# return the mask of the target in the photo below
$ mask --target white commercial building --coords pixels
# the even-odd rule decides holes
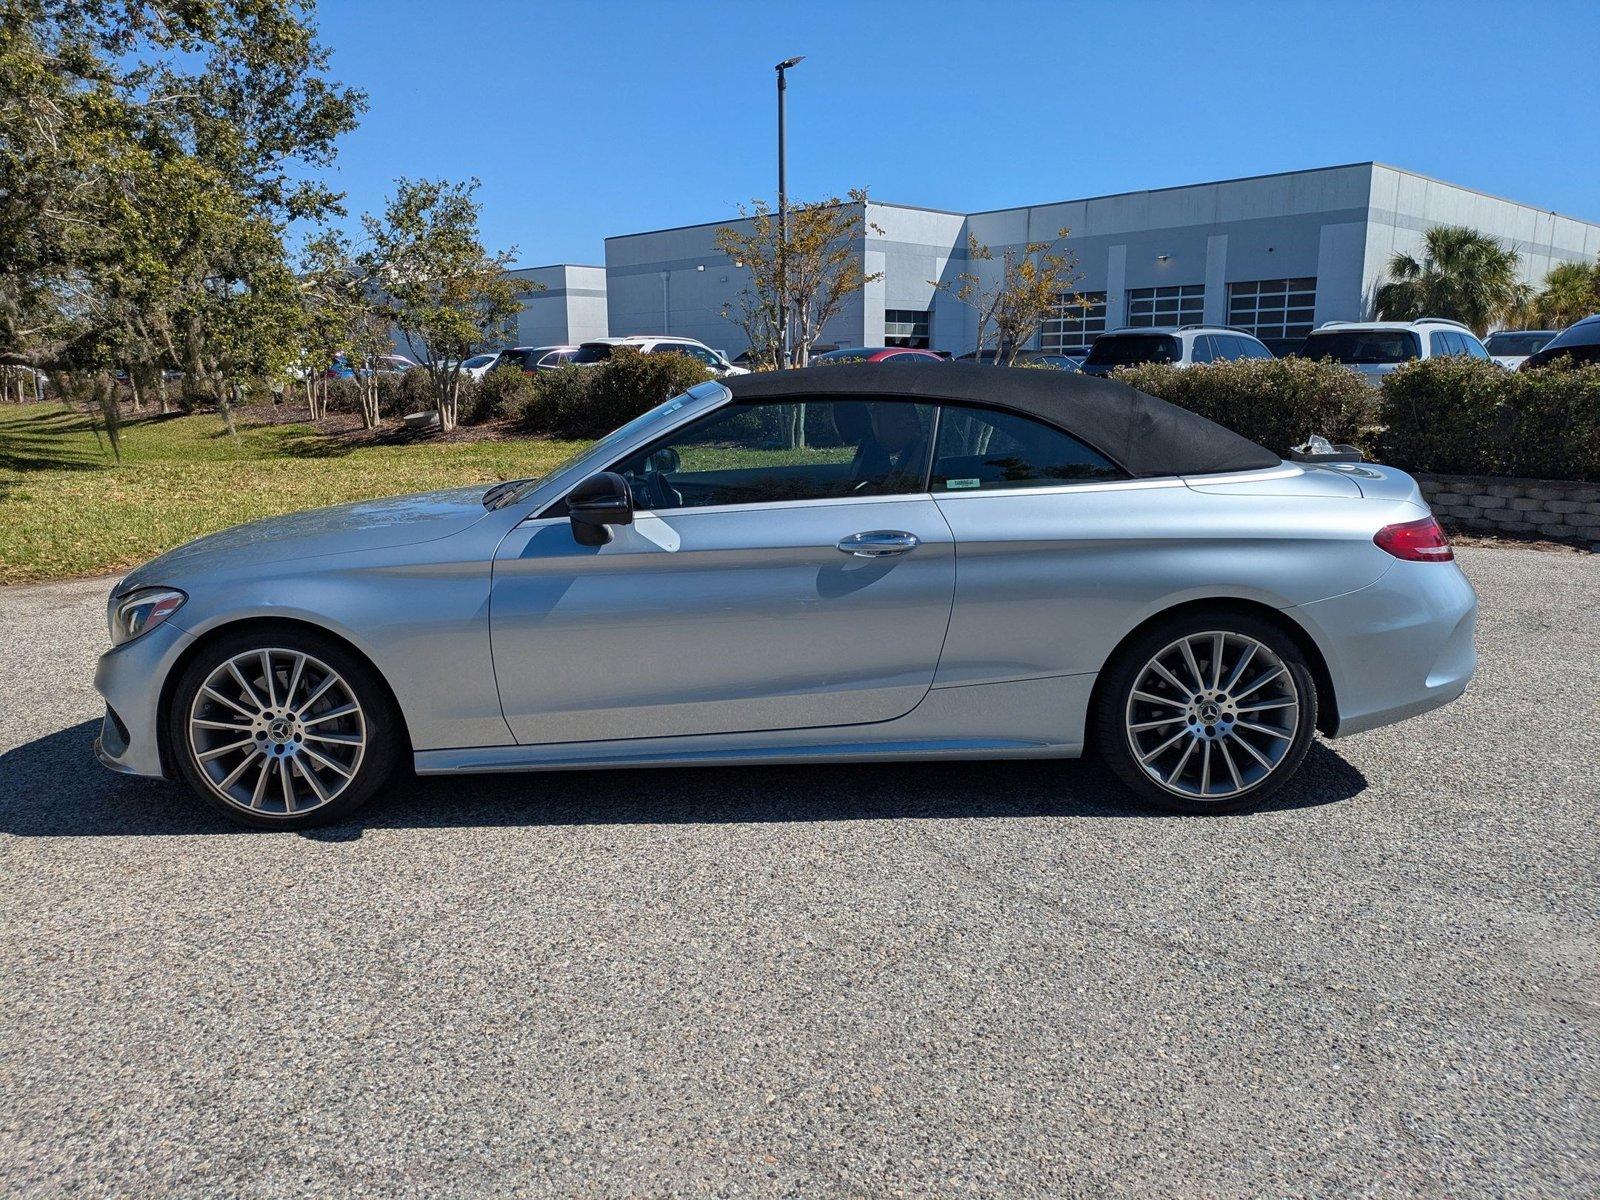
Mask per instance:
[[[523,308],[517,318],[514,345],[525,346],[565,345],[605,336],[607,332],[606,272],[603,267],[568,264],[513,269],[507,273],[514,279],[525,282],[522,297]]]
[[[959,353],[972,349],[977,326],[973,311],[936,287],[968,270],[996,273],[1003,250],[1070,231],[1065,244],[1079,262],[1078,292],[1090,305],[1064,301],[1037,341],[1045,349],[1079,352],[1106,328],[1207,322],[1242,327],[1280,349],[1326,319],[1367,319],[1392,255],[1418,249],[1425,230],[1439,224],[1471,225],[1519,251],[1523,279],[1537,286],[1553,264],[1600,257],[1600,226],[1370,161],[1356,164],[967,214],[870,201],[863,208],[862,268],[881,277],[851,299],[824,332],[823,341],[838,345],[911,344]],[[734,220],[607,238],[603,282],[608,332],[688,335],[736,355],[745,348],[744,334],[722,314],[747,284],[747,275],[714,246],[715,232]],[[968,263],[968,234],[995,253],[993,263]]]

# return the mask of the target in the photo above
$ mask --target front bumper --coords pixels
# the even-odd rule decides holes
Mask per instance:
[[[1327,663],[1340,715],[1334,736],[1345,736],[1403,720],[1449,703],[1465,691],[1477,665],[1474,638],[1477,596],[1456,564],[1396,562],[1379,581],[1359,590],[1288,610],[1312,633]]]
[[[174,665],[195,638],[169,620],[130,642],[107,651],[99,660],[93,685],[109,706],[100,737],[94,741],[95,753],[104,766],[124,774],[159,777],[164,774],[159,745],[160,698],[162,687]]]

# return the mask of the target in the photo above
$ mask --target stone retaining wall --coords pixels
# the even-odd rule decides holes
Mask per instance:
[[[1445,525],[1467,531],[1516,534],[1600,542],[1600,484],[1592,483],[1483,476],[1417,474],[1416,478],[1428,502]]]

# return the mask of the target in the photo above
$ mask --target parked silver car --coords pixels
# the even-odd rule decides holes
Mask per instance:
[[[95,683],[108,704],[97,753],[115,771],[180,778],[226,814],[253,825],[291,828],[339,818],[369,798],[402,760],[422,774],[773,762],[1076,756],[1092,745],[1139,797],[1179,812],[1232,811],[1264,801],[1295,772],[1316,729],[1337,737],[1416,715],[1459,696],[1474,670],[1474,594],[1410,477],[1361,462],[1292,463],[1208,421],[1114,382],[1057,372],[941,364],[892,371],[852,364],[707,382],[645,414],[542,478],[322,509],[242,526],[180,547],[127,576],[110,596],[111,649],[101,658]]]

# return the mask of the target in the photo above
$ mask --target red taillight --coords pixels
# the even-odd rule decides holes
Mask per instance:
[[[1385,526],[1374,535],[1374,542],[1387,553],[1405,561],[1432,562],[1449,561],[1453,559],[1453,552],[1445,532],[1433,516],[1417,520]]]

